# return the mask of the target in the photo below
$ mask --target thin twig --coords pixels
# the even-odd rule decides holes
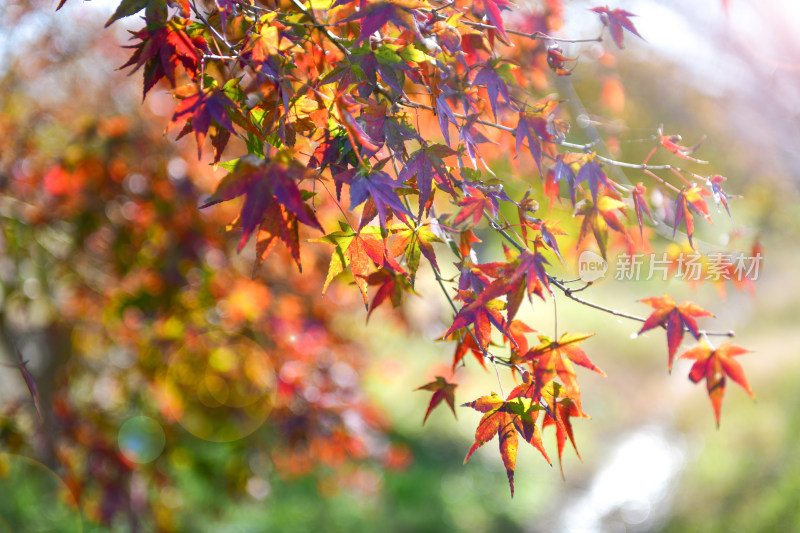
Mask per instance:
[[[583,299],[574,295],[576,291],[564,286],[560,281],[553,277],[549,276],[550,283],[558,288],[569,298],[581,304],[604,312],[615,316],[632,320],[644,323],[648,319],[618,311]],[[704,335],[715,336],[735,337],[735,331],[721,332],[714,332],[703,330],[699,330],[699,334]],[[690,332],[690,329],[684,327],[684,332]]]
[[[208,21],[200,12],[197,8],[194,0],[190,4],[191,9],[198,18],[214,35],[219,41],[221,41],[230,52],[235,52],[234,47],[228,43],[224,36],[219,33]]]

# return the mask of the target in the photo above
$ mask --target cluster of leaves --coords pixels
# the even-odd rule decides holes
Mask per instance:
[[[692,155],[698,147],[680,146],[680,137],[658,131],[656,147],[642,163],[625,163],[596,152],[596,142],[581,144],[568,141],[570,125],[560,99],[542,94],[549,76],[569,76],[577,60],[564,55],[553,33],[558,30],[562,2],[549,0],[528,14],[518,13],[512,29],[502,17],[515,6],[506,0],[439,2],[435,0],[295,1],[274,4],[229,0],[202,5],[181,3],[176,10],[160,2],[123,1],[109,22],[144,11],[146,27],[132,34],[134,54],[125,66],[143,69],[145,97],[159,79],[168,82],[179,101],[169,127],[194,136],[201,156],[209,137],[214,161],[229,172],[203,207],[244,197],[234,228],[241,232],[240,251],[255,234],[257,267],[281,242],[300,269],[305,239],[334,247],[323,289],[344,273],[355,283],[369,312],[386,302],[399,307],[405,295],[414,294],[419,271],[426,262],[453,308],[455,318],[442,336],[457,343],[453,368],[472,352],[480,362],[504,366],[523,380],[507,397],[489,395],[467,404],[484,414],[471,452],[497,433],[512,490],[518,433],[546,456],[536,424],[538,412],[543,412],[541,427],[555,425],[559,456],[572,434],[569,417],[584,417],[574,363],[603,374],[577,345],[590,335],[567,333],[555,340],[540,334],[538,346],[529,347],[527,335],[536,330],[518,317],[523,300],[555,298],[557,294],[576,299],[568,283],[555,277],[554,259],[565,263],[557,238],[566,234],[555,221],[540,218],[533,188],[513,198],[488,163],[506,148],[537,171],[550,204],[563,196],[581,226],[577,234],[567,236],[576,247],[596,246],[605,258],[611,248],[649,250],[647,219],[672,227],[673,237],[682,226],[693,247],[696,215],[711,221],[706,198],[729,209],[722,175],[704,176],[672,164],[649,164],[658,149],[694,168],[705,163]],[[644,301],[656,309],[640,332],[660,326],[667,330],[670,366],[685,330],[699,340],[703,335],[693,320],[707,313],[690,303],[677,306],[666,297]],[[717,418],[724,384],[719,367],[740,384],[747,384],[730,357],[742,352],[737,346],[701,347],[683,355],[697,361],[690,377],[695,381],[706,375]],[[599,36],[579,41],[602,41],[606,29],[619,49],[630,36],[641,38],[626,10],[597,7]],[[505,258],[481,263],[476,250],[485,227],[504,238]],[[430,409],[445,398],[452,408],[454,385],[442,378],[422,387],[434,393]],[[643,182],[632,185],[619,168],[637,172],[668,200],[656,207]],[[450,254],[457,270],[449,290],[443,275],[441,254]],[[508,356],[493,353],[507,344]]]

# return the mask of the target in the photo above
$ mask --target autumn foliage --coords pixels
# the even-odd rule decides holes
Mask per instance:
[[[550,91],[557,78],[570,76],[583,60],[574,50],[580,42],[606,42],[621,51],[631,39],[643,41],[631,12],[606,6],[595,7],[596,33],[588,36],[561,36],[562,1],[545,0],[526,10],[507,0],[462,1],[414,0],[151,1],[123,0],[108,24],[126,17],[143,17],[141,30],[131,32],[130,59],[120,68],[142,73],[145,99],[161,84],[178,100],[167,128],[176,137],[193,136],[199,159],[226,171],[210,196],[156,177],[149,202],[140,202],[126,222],[135,238],[123,244],[131,258],[153,242],[167,250],[178,242],[198,240],[193,252],[166,260],[179,285],[192,277],[188,292],[176,292],[174,283],[156,278],[152,264],[139,266],[128,294],[156,294],[164,300],[149,317],[129,316],[112,287],[100,287],[71,311],[74,318],[106,308],[108,297],[120,307],[114,325],[91,342],[124,342],[142,352],[141,324],[153,349],[188,343],[176,356],[190,358],[221,343],[241,360],[214,370],[225,383],[242,387],[241,395],[258,395],[259,366],[247,358],[266,349],[270,368],[277,369],[276,397],[268,415],[286,429],[272,456],[288,471],[300,472],[322,456],[334,464],[345,456],[379,456],[390,464],[390,452],[370,452],[367,435],[352,431],[346,420],[356,412],[364,432],[379,431],[384,423],[370,405],[324,368],[359,366],[348,357],[349,343],[330,331],[331,313],[322,297],[333,285],[354,284],[366,318],[379,307],[401,308],[409,295],[446,299],[453,313],[439,338],[455,343],[451,372],[417,388],[433,394],[422,422],[444,401],[455,414],[458,378],[476,359],[486,372],[487,394],[462,405],[482,414],[466,459],[496,436],[512,493],[520,437],[550,462],[542,434],[552,431],[559,460],[568,440],[577,453],[571,420],[587,418],[578,377],[590,371],[602,376],[603,354],[586,354],[580,344],[594,334],[565,319],[551,338],[526,318],[525,306],[546,306],[556,299],[568,299],[642,323],[637,333],[664,328],[669,370],[687,333],[698,344],[678,357],[695,361],[689,379],[705,379],[717,423],[727,376],[753,394],[735,357],[747,351],[726,342],[714,348],[709,338],[718,335],[696,322],[714,315],[690,301],[677,305],[669,295],[641,299],[652,308],[650,317],[627,316],[591,299],[591,284],[563,273],[578,251],[594,249],[607,259],[614,251],[632,255],[662,244],[652,228],[667,226],[666,237],[685,235],[691,248],[697,244],[695,220],[711,221],[707,199],[731,213],[722,175],[702,175],[705,162],[654,123],[652,150],[644,161],[623,161],[603,149],[602,140],[575,134],[568,105]],[[218,228],[233,234],[237,252],[253,247],[255,282],[225,270],[215,274],[203,269],[201,248],[223,238]],[[152,392],[162,398],[164,416],[179,420],[190,407],[182,403],[181,381],[153,369]],[[89,153],[50,172],[68,173],[100,188],[109,177],[94,168],[114,164]],[[227,312],[208,332],[200,303],[203,299],[227,300]],[[85,236],[122,253],[100,220],[92,220]],[[503,370],[518,383],[508,394],[489,392]],[[418,279],[431,278],[442,293],[420,294]],[[102,142],[127,144],[137,137],[125,129]],[[242,345],[223,340],[221,329],[255,340]],[[57,399],[60,420],[74,420],[69,401]],[[483,243],[501,241],[503,253],[487,259]],[[574,216],[574,227],[563,229],[553,212]],[[63,178],[50,178],[52,196],[59,197]],[[300,346],[289,340],[302,333],[314,339]],[[255,409],[241,423],[267,415]],[[305,380],[317,375],[312,394]],[[231,434],[246,430],[232,421]],[[180,329],[170,318],[181,313]],[[123,462],[119,476],[130,475]]]

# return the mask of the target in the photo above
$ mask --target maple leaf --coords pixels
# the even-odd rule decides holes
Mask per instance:
[[[441,337],[446,338],[455,331],[472,326],[480,347],[484,351],[491,340],[491,326],[493,325],[502,332],[506,332],[506,323],[501,314],[503,303],[495,297],[499,294],[490,290],[485,290],[476,298],[473,293],[461,297],[465,303],[455,316],[453,324]]]
[[[516,141],[515,150],[518,155],[524,139],[528,138],[528,146],[530,153],[534,160],[541,175],[541,166],[542,150],[538,132],[541,128],[546,127],[546,120],[541,117],[537,117],[521,112],[520,111],[517,127],[515,130],[515,137]]]
[[[584,334],[564,333],[559,340],[555,341],[544,335],[539,336],[540,344],[523,355],[520,360],[535,363],[534,375],[535,385],[532,398],[539,398],[543,388],[558,375],[569,397],[573,399],[580,410],[580,390],[577,382],[575,370],[572,363],[579,365],[594,371],[602,376],[606,375],[600,368],[593,364],[584,351],[576,345],[594,334]]]
[[[530,383],[523,383],[512,391],[506,401],[494,392],[489,396],[484,396],[463,405],[474,409],[484,414],[479,423],[475,435],[475,441],[468,451],[464,461],[465,464],[474,452],[485,443],[493,439],[496,434],[499,438],[500,453],[506,470],[512,498],[514,494],[514,474],[518,449],[518,434],[522,436],[524,440],[540,451],[547,461],[551,463],[542,444],[540,431],[535,424],[540,408],[536,403],[529,398],[522,395],[521,388],[530,387]]]
[[[509,319],[509,324],[506,332],[504,332],[504,338],[509,340],[512,346],[512,351],[521,354],[527,353],[529,350],[529,346],[526,334],[535,332],[537,331],[520,320],[513,320]]]
[[[549,279],[544,265],[549,264],[543,256],[537,252],[533,253],[525,249],[514,257],[514,251],[506,249],[507,263],[494,263],[479,265],[480,269],[496,278],[485,290],[489,292],[501,292],[506,294],[508,319],[512,320],[519,308],[523,297],[527,294],[530,302],[533,293],[544,299],[543,288],[550,290]]]
[[[501,10],[509,9],[513,4],[507,0],[477,0],[472,3],[472,12],[478,16],[485,15],[491,24],[495,26],[500,37],[506,44],[510,43],[509,38],[505,31],[501,13]]]
[[[549,279],[545,267],[548,262],[540,253],[536,252],[532,253],[527,250],[523,250],[512,264],[513,272],[508,280],[511,284],[516,281],[525,281],[526,292],[529,296],[536,291],[539,284],[550,290]]]
[[[476,163],[476,157],[480,157],[483,164],[488,169],[483,159],[478,152],[477,148],[477,144],[484,143],[490,143],[492,142],[479,131],[475,125],[479,117],[476,113],[468,117],[465,123],[461,128],[459,134],[459,141],[463,141],[466,149],[474,168],[477,168]]]
[[[380,148],[380,143],[369,136],[364,130],[362,126],[355,118],[355,113],[359,111],[362,106],[352,96],[344,94],[336,98],[336,105],[345,127],[350,136],[352,145],[355,145],[357,140],[359,145],[370,154],[377,152]]]
[[[406,154],[405,141],[415,140],[422,144],[422,140],[409,121],[409,115],[404,113],[390,114],[387,102],[377,103],[370,99],[367,105],[362,108],[361,117],[365,122],[365,131],[370,137],[379,143],[385,143],[396,156]]]
[[[437,115],[441,131],[448,146],[450,145],[449,123],[451,123],[458,127],[455,115],[443,95],[439,95],[435,100],[436,115]]]
[[[373,88],[378,86],[378,74],[380,74],[381,79],[392,89],[400,95],[404,95],[403,84],[404,86],[404,72],[413,71],[412,67],[405,63],[402,57],[393,50],[386,46],[380,46],[374,51],[370,50],[365,54],[360,54],[355,57],[352,64],[360,66],[362,71]],[[356,71],[357,76],[360,74]]]
[[[109,26],[117,20],[133,15],[145,9],[145,19],[148,26],[155,24],[163,25],[166,20],[167,12],[167,0],[123,0],[118,6],[114,13],[105,24],[105,28]],[[170,1],[169,4],[179,4],[182,16],[189,17],[189,9],[188,0],[178,0],[174,2]],[[66,0],[61,0],[56,10],[61,8]]]
[[[477,85],[485,85],[488,92],[491,108],[496,121],[497,114],[498,96],[502,95],[508,105],[510,102],[508,88],[499,71],[502,67],[506,67],[506,73],[510,65],[506,64],[498,65],[498,61],[488,61],[482,64],[471,84],[471,88]]]
[[[412,228],[405,226],[399,226],[392,228],[396,235],[390,247],[389,255],[396,258],[402,255],[405,259],[411,278],[412,284],[420,264],[421,255],[423,256],[430,262],[434,269],[438,272],[439,270],[432,244],[434,242],[440,242],[440,240],[428,227],[422,226],[416,228]]]
[[[461,199],[458,204],[462,208],[459,212],[454,221],[454,225],[458,226],[470,218],[472,219],[471,225],[477,225],[486,210],[493,216],[497,214],[498,202],[494,197],[485,194],[480,190],[474,187],[466,186],[465,188],[470,194]]]
[[[539,229],[542,240],[542,242],[554,252],[561,262],[563,264],[567,264],[560,252],[555,235],[568,235],[559,226],[558,221],[545,221],[533,227],[535,229]]]
[[[358,161],[353,150],[345,128],[337,127],[333,132],[326,130],[322,140],[309,160],[308,167],[318,169],[321,171],[329,167],[332,176],[345,172],[349,167],[358,165]],[[337,199],[339,199],[343,182],[337,180],[336,184],[337,190]]]
[[[271,203],[264,212],[256,234],[256,258],[255,265],[256,269],[262,264],[280,240],[289,250],[301,273],[302,267],[300,259],[300,248],[297,217],[283,206],[277,203]]]
[[[417,185],[420,194],[419,199],[419,210],[418,217],[421,217],[426,204],[431,195],[433,181],[435,180],[438,186],[453,196],[457,196],[453,184],[453,178],[442,160],[446,156],[456,155],[455,151],[444,145],[439,144],[429,145],[423,142],[422,147],[411,155],[409,159],[398,175],[400,181],[406,181],[416,176]]]
[[[613,191],[615,188],[616,184],[608,178],[602,169],[601,165],[593,161],[589,161],[581,167],[577,175],[576,184],[587,181],[591,192],[593,202],[596,204],[600,185],[603,185]]]
[[[668,347],[668,368],[671,373],[674,356],[683,339],[685,328],[697,339],[701,338],[695,318],[702,317],[713,317],[714,315],[693,302],[687,301],[678,306],[669,294],[662,297],[652,297],[639,300],[656,310],[648,317],[639,331],[639,335],[658,326],[664,327],[667,333]]]
[[[134,38],[139,39],[142,43],[125,47],[136,50],[127,63],[121,66],[120,70],[130,66],[134,67],[131,73],[144,66],[144,80],[143,99],[151,88],[162,78],[166,78],[174,88],[176,84],[175,73],[179,64],[183,67],[192,80],[196,79],[199,71],[199,65],[202,55],[207,49],[207,44],[204,38],[198,35],[191,38],[185,31],[186,24],[177,19],[172,19],[165,26],[154,29],[144,29],[132,34]]]
[[[705,139],[705,136],[700,139],[697,144],[691,147],[682,146],[677,143],[681,141],[681,135],[667,135],[663,134],[663,124],[659,126],[657,131],[660,145],[668,151],[676,155],[681,158],[691,161],[703,164],[708,162],[689,156],[698,149]],[[654,148],[650,155],[657,149]]]
[[[425,390],[433,392],[430,402],[423,420],[423,426],[434,408],[438,406],[443,400],[446,401],[454,415],[457,419],[454,403],[454,391],[458,384],[448,383],[444,377],[437,376],[435,380],[420,387],[414,390]]]
[[[210,88],[200,89],[192,88],[192,92],[179,103],[168,126],[168,131],[178,125],[186,123],[188,128],[191,120],[191,129],[195,134],[198,150],[198,159],[202,154],[202,147],[212,121],[231,132],[235,133],[231,119],[226,108],[236,109],[236,104],[222,91]]]
[[[369,318],[374,310],[385,301],[391,301],[393,309],[399,307],[402,302],[402,295],[404,291],[414,292],[406,277],[402,274],[394,272],[388,269],[383,268],[371,274],[367,278],[368,285],[376,285],[378,288],[369,307],[367,318]]]
[[[380,228],[374,227],[366,227],[355,233],[344,226],[341,231],[332,233],[310,242],[318,242],[330,244],[335,246],[322,292],[324,296],[331,281],[348,267],[351,272],[356,285],[359,289],[363,297],[365,308],[369,310],[367,290],[369,276],[377,268],[386,267],[395,272],[402,272],[402,268],[391,258],[387,256],[384,243],[380,236]]]
[[[558,155],[556,159],[553,182],[557,184],[559,182],[563,180],[567,182],[571,200],[573,206],[575,206],[577,201],[576,194],[576,177],[570,165],[564,161],[562,155]]]
[[[581,241],[591,230],[602,255],[605,259],[608,239],[608,227],[626,236],[625,229],[617,217],[615,210],[621,210],[625,208],[625,204],[619,200],[608,196],[601,196],[596,205],[587,199],[580,208],[577,214],[584,216],[581,227],[579,238]]]
[[[694,248],[692,237],[694,232],[694,221],[692,211],[699,213],[706,218],[709,223],[711,220],[704,197],[709,196],[709,192],[699,185],[695,185],[688,188],[682,189],[676,198],[674,205],[675,211],[673,229],[673,239],[677,231],[678,226],[684,221],[690,246]]]
[[[382,171],[373,171],[366,176],[349,171],[336,176],[337,180],[344,181],[350,185],[350,211],[369,199],[373,202],[379,216],[379,225],[384,229],[387,215],[392,212],[400,216],[405,215],[414,217],[403,203],[395,191],[402,183],[393,179],[386,173]],[[361,227],[365,226],[369,219],[362,218]]]
[[[590,10],[599,14],[604,25],[608,27],[612,37],[615,43],[620,49],[624,49],[623,40],[623,35],[625,29],[643,40],[644,39],[638,32],[630,19],[634,14],[622,9],[617,9],[611,10],[607,7],[597,7]]]
[[[220,182],[214,194],[201,208],[203,208],[244,195],[245,199],[241,212],[241,222],[243,234],[238,247],[238,252],[243,248],[253,231],[260,225],[263,232],[259,240],[258,255],[262,260],[271,250],[277,237],[286,244],[299,266],[299,247],[297,243],[297,221],[320,230],[323,230],[312,210],[305,202],[296,182],[304,176],[306,171],[299,163],[293,162],[286,164],[275,160],[266,161],[254,156],[248,156],[238,161],[233,171]]]
[[[486,366],[484,354],[480,347],[476,344],[474,335],[469,332],[474,330],[467,328],[463,330],[457,330],[444,340],[456,341],[457,345],[453,356],[452,371],[454,372],[459,362],[461,362],[467,354],[471,352],[477,361],[478,361],[485,371],[489,371]]]
[[[415,0],[389,0],[368,2],[359,12],[339,21],[343,23],[360,20],[361,34],[354,44],[358,45],[374,33],[381,30],[386,23],[391,22],[400,28],[406,28],[421,38],[419,24],[416,17],[417,9],[422,8],[430,8],[429,3]]]
[[[571,443],[578,458],[582,460],[576,445],[570,418],[574,417],[583,418],[591,418],[582,411],[577,403],[563,392],[561,387],[556,383],[551,382],[544,389],[542,395],[548,408],[546,409],[542,424],[542,430],[552,425],[556,427],[556,440],[560,467],[562,478],[565,477],[563,467],[563,452],[567,439]]]
[[[690,349],[680,355],[680,359],[687,359],[695,361],[690,371],[689,377],[692,382],[696,383],[705,377],[708,392],[715,414],[717,424],[719,428],[721,408],[724,395],[727,376],[743,388],[751,398],[756,399],[747,381],[744,372],[740,364],[733,357],[741,355],[750,351],[726,341],[714,349],[703,341],[701,344]]]
[[[301,48],[294,43],[289,33],[284,30],[288,29],[276,19],[278,14],[273,12],[265,15],[261,18],[261,28],[248,34],[248,40],[241,52],[243,57],[259,63],[267,63],[272,55],[288,56],[290,52],[302,52]]]

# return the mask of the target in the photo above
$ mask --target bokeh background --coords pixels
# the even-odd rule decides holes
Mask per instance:
[[[103,30],[113,2],[69,2],[57,15],[49,2],[5,2],[0,8],[0,157],[2,236],[0,276],[4,361],[14,365],[17,345],[51,414],[39,420],[19,370],[0,367],[0,531],[471,531],[800,531],[800,457],[798,302],[800,118],[800,6],[789,0],[715,2],[625,1],[645,42],[627,38],[625,51],[605,53],[609,43],[565,46],[565,55],[581,57],[577,69],[558,88],[575,116],[572,135],[591,139],[596,130],[614,153],[635,162],[647,155],[659,123],[691,144],[708,135],[697,155],[714,163],[708,172],[727,176],[733,217],[714,212],[714,225],[697,230],[701,250],[748,250],[758,238],[765,257],[753,291],[676,282],[603,280],[584,294],[595,302],[640,315],[647,311],[636,299],[668,292],[678,300],[689,298],[715,312],[714,330],[736,330],[736,342],[753,351],[741,359],[758,401],[730,383],[717,430],[704,387],[689,383],[685,361],[667,375],[662,332],[635,337],[636,325],[566,301],[559,306],[562,328],[598,332],[584,347],[609,377],[583,376],[583,404],[593,420],[574,423],[582,462],[567,448],[564,478],[527,447],[520,452],[513,500],[493,441],[462,466],[479,414],[459,407],[457,420],[441,407],[421,426],[429,395],[411,389],[448,372],[453,345],[434,341],[447,327],[448,305],[437,296],[431,279],[419,279],[421,297],[407,303],[403,321],[391,309],[379,309],[367,323],[351,287],[333,287],[324,300],[316,287],[280,286],[251,281],[252,252],[235,256],[223,233],[199,228],[230,223],[230,213],[174,214],[194,207],[223,173],[193,159],[194,145],[161,138],[173,105],[169,94],[155,91],[141,104],[141,73],[128,77],[114,70],[128,59],[122,46],[139,23],[127,20]],[[277,436],[302,430],[285,425],[319,415],[260,400],[296,375],[317,385],[302,388],[309,405],[324,397],[359,409],[329,408],[367,450],[361,453],[347,434],[338,448],[310,444],[302,457]],[[315,343],[315,359],[297,357],[292,367],[271,368],[255,324],[266,323]],[[598,30],[592,3],[568,2],[563,35],[592,35]],[[471,360],[459,376],[458,403],[487,393],[497,383]],[[117,160],[118,189],[93,195],[93,161],[106,160]],[[529,311],[532,323],[545,332],[552,328],[552,309],[539,305]],[[182,392],[202,379],[206,395],[187,403]],[[60,160],[79,170],[63,176],[48,166]],[[332,333],[318,332],[304,315],[330,326]],[[309,271],[324,272],[326,264],[310,257]],[[271,350],[291,350],[290,342],[269,341]],[[37,186],[26,186],[25,175],[44,175]],[[656,236],[653,248],[668,249],[671,240]],[[155,198],[149,211],[136,198]],[[69,388],[69,399],[49,394]],[[63,201],[78,189],[82,200]],[[168,185],[155,187],[154,172]],[[488,241],[487,256],[500,244]]]

